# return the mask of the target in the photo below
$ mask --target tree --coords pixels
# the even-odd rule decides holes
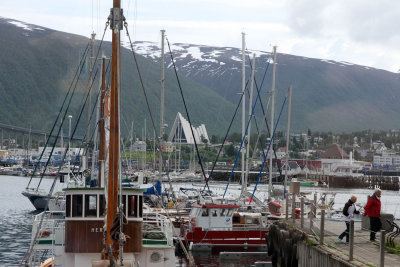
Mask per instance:
[[[236,152],[234,147],[233,144],[231,144],[229,145],[224,147],[225,155],[229,157],[231,157],[235,156]]]
[[[213,144],[216,144],[220,142],[220,138],[218,136],[214,135],[212,135],[211,138],[210,142]]]

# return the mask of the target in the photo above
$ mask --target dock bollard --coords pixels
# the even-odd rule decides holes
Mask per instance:
[[[320,245],[323,245],[324,241],[324,229],[325,213],[325,209],[322,209],[321,212],[321,218],[320,233]]]
[[[289,202],[288,193],[286,193],[285,209],[285,220],[288,221],[289,207]]]
[[[296,194],[292,194],[292,216],[293,224],[295,224],[295,215],[296,217],[295,212],[296,207],[295,203],[296,199]]]
[[[349,238],[349,261],[352,261],[353,259],[353,255],[354,239],[354,221],[352,220],[350,221]]]
[[[301,212],[301,218],[300,216],[301,220],[301,229],[303,229],[304,225],[304,197],[301,197],[300,201],[301,200],[300,206]]]
[[[380,262],[379,267],[383,267],[384,265],[385,248],[385,230],[381,230],[380,233],[381,233],[380,238]]]

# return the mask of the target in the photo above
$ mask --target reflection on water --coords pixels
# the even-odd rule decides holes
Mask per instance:
[[[30,244],[33,216],[37,213],[28,199],[21,194],[30,179],[26,177],[0,176],[0,266],[19,266]],[[358,196],[358,202],[365,206],[368,195],[372,194],[374,190],[356,189],[339,189],[335,190],[307,188],[302,188],[302,191],[314,192],[315,190],[330,193],[336,192],[335,203],[335,209],[341,209],[352,193]],[[251,259],[233,262],[219,262],[218,255],[208,255],[199,254],[193,256],[197,266],[250,266],[256,259]],[[400,196],[398,192],[390,191],[383,191],[381,200],[382,202],[382,211],[394,214],[396,218],[400,218],[400,208],[397,207],[400,203]],[[256,196],[263,201],[266,197],[267,187],[264,185],[259,185]],[[225,183],[211,185],[210,189],[222,195],[225,189]],[[232,185],[228,191],[228,195],[233,197],[240,194],[239,185]],[[53,180],[51,179],[43,179],[41,188],[48,190]],[[177,257],[176,266],[188,266],[187,261],[181,257]],[[177,188],[182,187],[190,187],[191,185],[181,183],[173,185]],[[253,187],[248,187],[249,192],[253,190]],[[37,178],[33,183],[33,185],[37,184]],[[61,186],[57,186],[55,190],[60,189]]]

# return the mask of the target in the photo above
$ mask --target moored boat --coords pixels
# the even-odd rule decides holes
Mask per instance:
[[[235,250],[233,251],[256,250],[265,250],[266,246],[265,235],[269,230],[269,227],[266,215],[259,213],[252,213],[238,212],[239,206],[226,204],[205,204],[201,205],[194,205],[189,216],[189,224],[181,228],[181,232],[182,238],[192,251]]]

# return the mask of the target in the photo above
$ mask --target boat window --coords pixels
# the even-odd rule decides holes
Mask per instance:
[[[100,195],[99,198],[99,215],[100,217],[104,217],[105,215],[105,209],[106,211],[105,207],[106,203],[105,202],[105,197],[104,195]]]
[[[137,207],[138,203],[137,202],[137,197],[139,196],[133,195],[129,195],[128,198],[128,216],[131,217],[137,217]]]
[[[231,216],[233,212],[232,209],[228,209],[226,216],[230,217]]]
[[[226,209],[222,209],[220,213],[220,216],[225,216]]]
[[[71,195],[66,195],[66,217],[70,217],[71,216],[70,211],[71,213]]]
[[[202,209],[202,216],[204,217],[208,217],[208,209]]]
[[[232,221],[232,223],[241,223],[240,216],[241,215],[236,215],[238,216],[233,216]]]
[[[72,198],[72,217],[82,217],[82,212],[83,200],[83,196],[81,195],[73,195]]]
[[[143,209],[143,196],[139,196],[139,216],[140,218],[143,217],[143,213],[142,215]]]
[[[85,195],[85,217],[97,217],[97,195]]]
[[[213,210],[212,212],[212,216],[215,217],[217,216],[217,210]]]

